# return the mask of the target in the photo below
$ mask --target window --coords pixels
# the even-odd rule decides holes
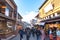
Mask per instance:
[[[12,12],[14,11],[10,10],[9,9],[10,13],[9,11],[9,16],[12,17]]]
[[[51,18],[50,14],[49,17],[50,18]]]
[[[44,19],[45,21],[45,18]]]
[[[60,13],[57,13],[57,16],[60,16]]]
[[[49,15],[48,18],[49,20]]]
[[[55,17],[55,14],[52,15]]]
[[[52,13],[51,18],[53,18],[53,14]]]
[[[47,17],[46,18],[47,20]]]
[[[15,10],[14,13],[14,18],[16,18],[16,14],[17,15]]]
[[[46,20],[46,17],[45,18]]]
[[[55,16],[57,16],[57,13],[55,13]]]
[[[9,9],[7,7],[5,10],[5,15],[8,16],[9,16]]]

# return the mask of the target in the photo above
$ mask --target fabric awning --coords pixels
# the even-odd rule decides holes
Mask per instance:
[[[39,23],[35,23],[35,25],[40,25],[44,26],[45,24],[45,22],[41,22]]]
[[[40,24],[38,24],[44,26],[45,24],[45,22],[40,22]]]
[[[43,28],[45,27],[45,22],[40,22],[39,26]]]

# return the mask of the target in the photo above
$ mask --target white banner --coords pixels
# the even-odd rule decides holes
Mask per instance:
[[[45,13],[53,9],[53,7],[51,3],[49,3],[44,9],[44,11]]]

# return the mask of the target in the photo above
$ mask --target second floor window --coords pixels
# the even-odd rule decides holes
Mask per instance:
[[[7,7],[5,10],[5,15],[8,16],[9,16],[9,9]]]

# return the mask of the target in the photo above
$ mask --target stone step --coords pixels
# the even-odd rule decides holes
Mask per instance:
[[[16,36],[14,35],[11,36],[5,39],[0,39],[3,40],[8,40]]]

